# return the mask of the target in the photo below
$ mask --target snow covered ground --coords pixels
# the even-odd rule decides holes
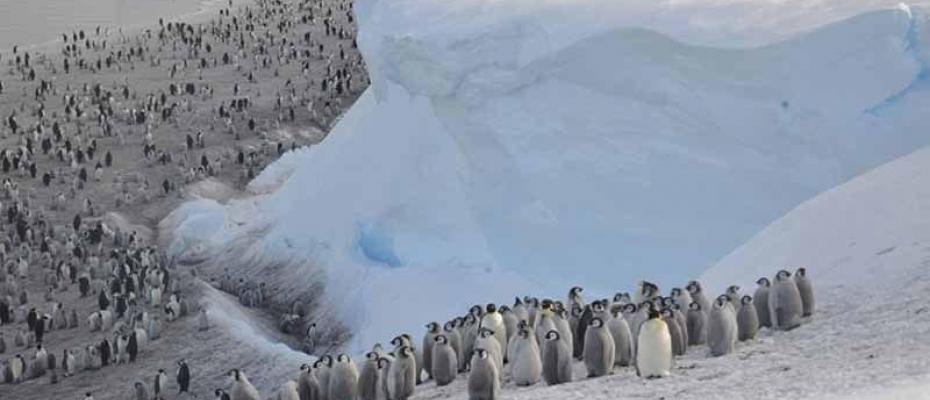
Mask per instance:
[[[324,276],[326,309],[353,330],[355,351],[475,302],[503,301],[520,292],[558,294],[578,283],[594,294],[629,288],[638,279],[649,278],[667,287],[688,280],[800,202],[883,163],[930,144],[930,79],[930,29],[920,8],[873,1],[608,1],[362,0],[358,3],[361,46],[373,83],[320,146],[288,155],[252,182],[257,196],[224,203],[202,198],[183,207],[172,216],[175,255],[200,259],[212,256],[219,264],[293,294]],[[817,259],[803,261],[817,270]],[[765,267],[783,266],[774,258]]]

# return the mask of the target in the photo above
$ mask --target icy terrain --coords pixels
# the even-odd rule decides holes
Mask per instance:
[[[629,288],[638,279],[649,278],[666,287],[690,279],[798,203],[870,169],[930,143],[930,83],[930,29],[921,10],[883,2],[822,1],[818,2],[726,2],[506,1],[364,0],[359,3],[360,46],[370,70],[372,84],[321,145],[286,156],[251,184],[256,196],[223,204],[206,199],[190,203],[168,218],[176,229],[172,251],[183,258],[219,260],[219,264],[294,297],[318,279],[325,279],[324,309],[353,330],[355,351],[477,302],[504,301],[519,292],[559,294],[576,283],[595,293]],[[783,259],[755,262],[771,271]],[[803,261],[817,270],[817,259]]]

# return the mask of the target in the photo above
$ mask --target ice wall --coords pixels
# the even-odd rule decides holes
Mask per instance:
[[[669,286],[691,278],[777,217],[813,195],[930,142],[928,131],[927,31],[922,13],[907,7],[871,12],[825,26],[846,13],[877,8],[870,2],[820,2],[820,14],[787,9],[802,2],[759,2],[761,8],[785,8],[784,25],[777,25],[777,12],[766,19],[733,3],[618,2],[614,1],[360,0],[360,43],[373,83],[320,146],[290,154],[252,183],[268,193],[222,206],[204,199],[187,205],[171,216],[178,226],[172,250],[181,256],[223,257],[239,272],[297,290],[318,273],[325,275],[327,309],[354,329],[356,346],[365,346],[404,330],[416,330],[429,319],[446,318],[474,302],[503,301],[531,290],[561,296],[565,288],[579,284],[598,294],[628,288],[644,277]],[[746,26],[742,37],[731,22],[757,19],[789,31]],[[291,268],[258,267],[285,258]],[[773,43],[754,47],[732,46],[744,42]],[[704,16],[714,21],[694,24]]]

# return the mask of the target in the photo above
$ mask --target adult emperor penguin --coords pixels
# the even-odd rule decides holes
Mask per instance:
[[[506,327],[504,323],[502,315],[497,310],[496,304],[488,304],[486,307],[486,312],[481,319],[480,327],[488,329],[492,331],[495,338],[498,342],[500,349],[505,349],[507,346],[507,336]]]
[[[298,384],[292,380],[286,382],[279,388],[277,400],[301,400],[298,389]],[[353,400],[356,398],[345,398],[348,400]]]
[[[607,323],[608,330],[614,343],[614,352],[615,350],[614,362],[616,366],[625,367],[631,365],[632,359],[632,334],[628,323],[625,318],[617,314],[620,310],[616,309],[611,311],[615,315]]]
[[[591,321],[585,335],[583,355],[584,362],[589,378],[603,376],[612,373],[615,362],[615,343],[607,327],[601,318],[595,317]]]
[[[806,268],[802,267],[797,269],[795,276],[795,282],[801,297],[802,303],[802,317],[808,317],[813,314],[815,305],[814,297],[812,285],[809,278],[808,279]]]
[[[542,364],[539,347],[535,336],[525,322],[523,322],[517,333],[512,339],[511,347],[513,348],[511,363],[511,378],[517,386],[529,386],[538,383],[541,378],[542,370]]]
[[[21,382],[25,379],[26,365],[25,361],[21,355],[17,354],[10,362],[10,368],[12,376],[12,380],[15,384]]]
[[[503,371],[503,348],[501,348],[499,343],[496,338],[494,332],[487,328],[481,328],[478,339],[477,338],[474,346],[476,349],[481,348],[488,352],[498,371]]]
[[[178,384],[179,388],[179,393],[190,393],[189,391],[191,379],[191,375],[190,371],[187,361],[183,359],[178,362],[179,369],[176,376],[176,380]]]
[[[570,382],[572,381],[572,356],[570,348],[561,337],[557,330],[551,330],[545,334],[544,340],[542,360],[543,368],[543,377],[548,385],[555,385]]]
[[[416,375],[417,371],[414,348],[408,346],[403,346],[396,351],[395,358],[390,364],[387,381],[391,400],[405,400],[413,395],[416,382]]]
[[[658,310],[649,310],[648,318],[641,326],[637,337],[636,364],[638,376],[649,379],[669,376],[672,365],[672,342],[667,324],[661,319]]]
[[[491,355],[485,350],[477,347],[471,359],[471,369],[468,379],[468,386],[469,400],[498,400],[500,391],[500,373],[495,362],[491,359]]]
[[[378,400],[378,395],[381,391],[383,384],[381,377],[381,373],[378,366],[379,356],[378,352],[373,350],[365,354],[365,361],[362,365],[359,375],[358,384],[358,394],[360,400]],[[307,400],[303,395],[301,400]]]
[[[785,270],[781,270],[776,275],[775,279],[769,292],[769,306],[771,322],[774,329],[785,330],[790,330],[800,326],[803,307],[801,296],[797,286],[795,280],[791,278],[791,273]]]
[[[689,309],[686,317],[689,334],[689,346],[701,345],[706,343],[707,332],[706,328],[707,324],[707,315],[698,302],[693,302],[689,305]]]
[[[261,400],[260,394],[250,382],[244,373],[237,369],[233,369],[228,373],[233,380],[232,388],[229,392],[231,400]]]
[[[755,305],[753,303],[753,298],[747,295],[742,297],[741,302],[741,306],[737,314],[738,340],[743,341],[754,339],[759,328],[759,321]]]
[[[340,354],[336,359],[330,374],[329,390],[328,399],[333,400],[356,400],[358,393],[358,371],[355,364],[347,354]]]
[[[164,400],[167,392],[167,377],[164,369],[159,369],[155,377],[153,384],[153,394],[155,400]]]
[[[428,377],[432,378],[432,351],[436,342],[435,339],[441,332],[440,324],[436,322],[431,322],[426,325],[427,332],[424,334],[421,351],[423,352],[422,361],[422,371],[425,371]]]
[[[686,289],[690,294],[693,300],[698,303],[705,312],[709,312],[711,309],[711,303],[704,293],[702,285],[696,281],[690,281],[686,287]]]
[[[760,327],[772,327],[769,311],[769,307],[768,303],[769,299],[769,292],[771,284],[768,278],[762,277],[755,282],[759,285],[753,295],[753,303],[757,313]]]
[[[454,381],[458,371],[458,363],[457,354],[450,344],[447,336],[443,334],[439,334],[435,337],[434,341],[430,364],[432,368],[430,375],[435,379],[437,386],[444,386]]]
[[[735,313],[730,303],[728,295],[721,295],[715,301],[708,319],[707,340],[711,356],[720,356],[728,354],[734,351],[738,332]]]

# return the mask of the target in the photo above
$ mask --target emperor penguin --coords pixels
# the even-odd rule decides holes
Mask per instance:
[[[355,364],[347,354],[340,354],[336,359],[330,374],[329,391],[328,399],[333,400],[356,400],[358,393],[358,371]]]
[[[690,281],[686,287],[686,289],[690,294],[694,302],[697,302],[705,312],[709,312],[711,309],[711,303],[704,293],[702,286],[699,282],[695,281]]]
[[[432,353],[433,347],[436,343],[435,338],[442,332],[439,323],[435,322],[431,322],[425,326],[427,330],[423,338],[422,347],[423,356],[422,357],[422,369],[430,379],[432,376]]]
[[[139,381],[134,382],[135,400],[149,400],[148,389],[145,384],[146,383]]]
[[[414,348],[408,346],[403,346],[396,351],[395,358],[390,364],[387,381],[391,400],[405,400],[413,395],[416,382],[416,375],[417,371]]]
[[[684,308],[688,307],[693,300],[690,292],[681,288],[677,287],[671,290],[670,294],[673,301],[677,304]]]
[[[649,379],[669,376],[672,366],[672,341],[667,324],[661,319],[658,311],[650,308],[647,320],[641,326],[637,337],[636,364],[638,376]]]
[[[300,372],[298,376],[298,392],[300,400],[318,400],[322,399],[319,383],[316,377],[312,372],[312,368],[307,364],[303,364],[299,367]]]
[[[481,328],[478,339],[476,339],[475,348],[481,348],[488,352],[498,371],[503,371],[503,350],[497,340],[494,332],[487,328]]]
[[[585,305],[581,293],[583,292],[583,288],[576,286],[570,289],[568,293],[567,300],[567,308],[571,309],[576,306],[583,309]]]
[[[734,311],[727,295],[721,295],[715,301],[708,319],[707,340],[711,356],[720,356],[728,354],[734,351],[737,338],[738,330]]]
[[[741,298],[741,306],[737,314],[738,338],[739,341],[745,341],[754,339],[759,328],[759,322],[755,305],[753,303],[753,297],[746,295]]]
[[[604,376],[612,373],[615,362],[615,344],[610,332],[604,322],[601,318],[595,317],[591,321],[585,335],[583,355],[584,362],[589,378]]]
[[[365,361],[362,365],[359,375],[358,384],[358,396],[360,400],[378,400],[378,395],[383,385],[381,378],[381,373],[378,366],[379,356],[378,352],[373,350],[365,354]],[[308,400],[303,395],[301,400]]]
[[[507,336],[506,327],[502,315],[497,310],[496,304],[488,304],[486,307],[486,312],[481,319],[480,327],[486,328],[492,331],[495,338],[498,342],[500,349],[505,349],[507,346]]]
[[[189,391],[191,379],[191,375],[190,371],[187,361],[183,359],[178,362],[179,369],[176,376],[176,380],[178,384],[179,388],[179,393],[190,393]]]
[[[688,330],[687,323],[687,317],[683,311],[682,313],[682,306],[681,306],[673,301],[670,307],[671,312],[679,326],[681,332],[682,340],[682,347],[683,353],[686,352],[689,345],[690,339],[690,334]]]
[[[500,393],[500,373],[495,362],[491,359],[491,355],[485,350],[477,347],[471,359],[471,369],[468,379],[468,386],[469,400],[498,400]]]
[[[167,392],[167,377],[164,369],[159,369],[155,377],[153,384],[153,388],[154,400],[164,400]]]
[[[521,321],[525,321],[530,324],[529,311],[526,304],[518,297],[516,297],[512,309],[513,314],[517,320],[517,322]]]
[[[741,296],[740,292],[740,287],[736,285],[732,285],[727,288],[725,293],[733,309],[734,310],[738,310],[740,306]]]
[[[706,328],[707,316],[706,312],[702,309],[700,303],[696,302],[690,303],[687,315],[687,326],[689,333],[689,345],[695,346],[698,345],[702,345],[706,343],[707,332]]]
[[[539,345],[536,341],[536,337],[527,326],[525,322],[523,322],[517,333],[512,339],[511,347],[513,350],[511,354],[511,378],[517,386],[529,386],[534,385],[540,381],[542,372],[542,361],[540,357]]]
[[[801,297],[802,303],[802,317],[809,317],[813,314],[815,303],[812,285],[807,275],[806,268],[802,267],[797,269],[795,276],[795,282]]]
[[[621,316],[616,315],[607,322],[608,330],[613,340],[615,353],[614,360],[615,365],[622,367],[630,366],[632,361],[632,334],[628,322]],[[620,312],[619,310],[615,310],[614,313]]]
[[[215,389],[214,393],[215,395],[214,400],[230,400],[230,398],[229,393],[222,389]]]
[[[25,378],[26,366],[25,361],[21,355],[17,354],[10,362],[10,369],[12,376],[12,382],[17,383],[22,382]]]
[[[542,308],[536,313],[536,318],[535,331],[537,342],[541,344],[546,342],[545,337],[549,331],[558,330],[553,312],[548,304],[544,304]]]
[[[759,321],[759,327],[772,327],[771,318],[770,319],[768,300],[769,302],[769,291],[771,285],[769,279],[765,277],[761,277],[756,282],[758,286],[753,296],[753,303],[756,310]]]
[[[658,286],[653,283],[645,281],[640,281],[638,284],[634,299],[638,303],[648,300],[652,299],[659,294],[659,290]]]
[[[205,331],[209,329],[209,321],[206,308],[205,307],[200,309],[198,316],[198,331]]]
[[[512,338],[517,331],[517,326],[520,321],[511,309],[507,305],[502,305],[498,310],[502,317],[504,323],[504,327],[507,335],[507,343]]]
[[[292,380],[289,380],[282,385],[278,392],[277,400],[301,400],[298,390],[298,384]],[[348,400],[351,398],[345,398]]]
[[[329,391],[330,374],[333,363],[332,357],[328,354],[324,354],[314,362],[313,367],[314,367],[313,371],[316,376],[320,386],[320,392],[321,398],[325,400],[328,399]]]
[[[463,359],[464,359],[463,351],[462,339],[456,327],[456,319],[445,323],[443,327],[443,333],[447,338],[450,345],[453,349],[455,351],[458,362],[458,371],[460,372],[464,371],[465,367]]]
[[[456,377],[458,370],[458,363],[457,354],[450,344],[448,338],[445,334],[437,334],[434,340],[433,349],[430,363],[432,368],[431,375],[436,381],[436,386],[444,386],[450,384]]]
[[[556,385],[572,381],[572,356],[570,348],[561,337],[557,330],[550,330],[544,337],[543,353],[542,357],[543,371],[543,377],[548,385]]]
[[[228,373],[233,380],[232,388],[229,392],[231,400],[261,400],[260,394],[250,382],[244,373],[237,369],[233,369]]]
[[[570,351],[574,356],[574,334],[569,324],[568,319],[567,311],[563,309],[559,309],[555,314],[554,320],[558,331],[562,340],[565,342]]]
[[[77,371],[77,366],[75,357],[69,349],[64,349],[63,361],[64,373],[66,377],[73,376]]]
[[[685,339],[682,334],[682,330],[671,309],[666,308],[661,311],[662,317],[669,331],[672,345],[672,354],[675,356],[682,356],[685,352]]]
[[[769,312],[773,328],[780,330],[790,330],[800,326],[803,309],[802,299],[795,280],[791,278],[791,273],[785,270],[781,270],[776,274],[775,279],[769,293]]]

